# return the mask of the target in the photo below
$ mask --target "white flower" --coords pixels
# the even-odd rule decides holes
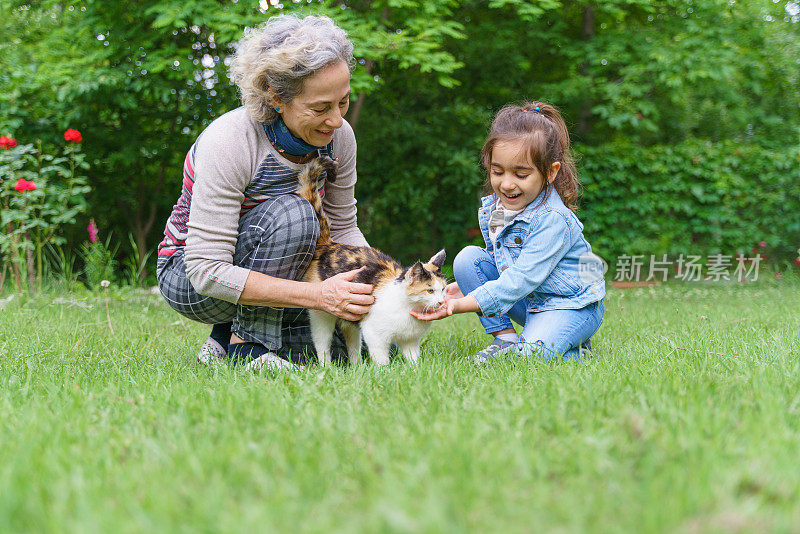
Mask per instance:
[[[105,288],[109,287],[110,283],[110,281],[106,280],[102,280],[100,283],[100,285],[104,288]]]

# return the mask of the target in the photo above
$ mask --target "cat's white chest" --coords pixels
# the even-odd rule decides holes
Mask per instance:
[[[431,324],[419,320],[410,315],[412,307],[408,300],[405,290],[401,285],[395,283],[386,286],[375,293],[375,302],[367,315],[362,321],[364,325],[379,331],[386,340],[395,343],[401,343],[419,340],[429,328]]]

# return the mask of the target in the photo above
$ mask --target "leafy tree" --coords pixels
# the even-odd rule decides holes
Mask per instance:
[[[445,19],[455,4],[449,0],[431,1],[412,0],[315,4],[311,7],[290,3],[279,9],[249,2],[207,0],[173,1],[143,1],[132,4],[88,0],[81,2],[44,1],[34,6],[5,0],[2,6],[7,34],[21,36],[12,43],[16,48],[12,58],[0,64],[0,78],[12,89],[3,96],[5,100],[25,103],[4,109],[0,120],[20,137],[44,134],[33,125],[81,126],[87,152],[96,155],[91,178],[96,192],[91,204],[103,211],[94,216],[102,226],[124,227],[135,235],[139,256],[144,258],[161,223],[178,193],[181,163],[194,138],[214,117],[238,105],[236,91],[227,77],[227,59],[245,27],[258,25],[270,15],[281,12],[332,14],[358,44],[359,66],[352,81],[355,92],[364,95],[380,83],[380,78],[371,74],[372,65],[392,64],[397,68],[437,73],[442,84],[454,83],[448,75],[460,65],[440,46],[445,37],[459,37],[460,25]],[[365,97],[361,95],[355,109],[360,109]]]

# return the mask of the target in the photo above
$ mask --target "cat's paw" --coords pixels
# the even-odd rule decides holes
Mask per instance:
[[[384,366],[388,365],[390,361],[388,355],[378,355],[380,356],[373,355],[372,358],[373,363],[378,366]]]
[[[407,347],[402,350],[405,357],[408,362],[413,365],[417,364],[419,357],[420,352],[419,347]]]

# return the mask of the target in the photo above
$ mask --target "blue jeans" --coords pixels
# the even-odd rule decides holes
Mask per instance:
[[[506,329],[514,329],[511,320],[523,326],[520,343],[517,348],[525,355],[536,353],[547,359],[560,355],[565,359],[580,359],[579,346],[588,340],[600,327],[604,313],[604,301],[602,299],[579,309],[562,309],[534,312],[528,311],[525,300],[519,301],[504,315],[489,318],[481,316],[480,320],[488,335]],[[476,246],[468,246],[458,253],[454,261],[453,267],[455,277],[461,291],[465,295],[487,282],[499,278],[499,273],[493,259],[484,249]]]

